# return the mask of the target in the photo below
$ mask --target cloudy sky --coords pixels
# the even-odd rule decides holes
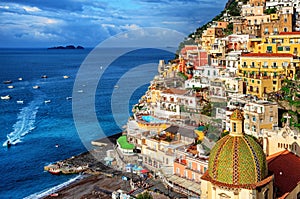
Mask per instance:
[[[122,32],[142,27],[153,27],[166,28],[178,31],[187,34],[191,33],[198,27],[210,20],[223,9],[227,0],[145,0],[61,0],[57,1],[51,0],[1,0],[0,5],[0,47],[44,47],[73,44],[88,47],[93,47],[97,45],[102,41],[112,36]]]

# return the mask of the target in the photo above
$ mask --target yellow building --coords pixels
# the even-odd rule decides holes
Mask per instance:
[[[296,73],[299,68],[299,60],[294,60],[294,56],[292,54],[282,53],[249,53],[245,54],[242,54],[238,72],[238,76],[242,78],[246,83],[246,94],[250,94],[262,98],[265,93],[275,92],[281,89],[281,86],[284,79],[295,79]]]
[[[279,34],[275,35],[271,35],[263,39],[250,39],[250,45],[252,46],[251,50],[255,53],[264,53],[268,52],[277,53],[287,53],[292,54],[298,56],[300,56],[300,32],[282,32]]]

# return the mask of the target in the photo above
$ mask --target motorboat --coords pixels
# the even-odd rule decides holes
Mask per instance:
[[[22,81],[24,79],[21,77],[17,79],[20,81]]]
[[[45,100],[44,103],[46,104],[51,103],[51,100]]]
[[[46,75],[42,75],[41,78],[48,78],[48,76]]]
[[[61,169],[51,168],[47,171],[50,173],[54,175],[60,175],[61,171],[59,170]]]
[[[12,82],[12,80],[7,80],[2,82],[5,84],[11,84]]]
[[[9,89],[13,89],[15,87],[11,85],[8,86]]]
[[[12,98],[8,95],[4,96],[1,96],[2,101],[3,100],[8,100]]]
[[[119,86],[117,85],[115,85],[114,88],[119,88]]]
[[[70,77],[66,75],[63,76],[64,79],[68,79]]]
[[[23,100],[19,100],[18,99],[17,104],[23,104],[25,102]]]
[[[41,88],[37,85],[36,85],[31,88],[35,89],[37,89]]]
[[[71,100],[73,98],[71,97],[66,97],[66,100]]]
[[[78,90],[77,92],[79,93],[83,93],[83,90]]]

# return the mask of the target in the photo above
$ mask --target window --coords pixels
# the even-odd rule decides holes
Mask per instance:
[[[233,123],[233,132],[236,132],[236,123]]]
[[[176,168],[176,174],[178,174],[179,176],[180,172],[180,168]]]
[[[245,129],[249,130],[250,128],[248,123],[245,123]]]
[[[252,131],[256,132],[256,126],[254,124],[252,127]]]
[[[247,113],[245,116],[246,119],[249,119],[249,115]]]
[[[256,122],[256,117],[254,115],[252,118],[253,123],[254,122]]]
[[[270,122],[273,122],[273,116],[270,116]]]

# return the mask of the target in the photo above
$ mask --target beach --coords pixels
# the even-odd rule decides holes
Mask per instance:
[[[69,158],[65,160],[57,161],[60,162],[67,163],[70,165],[89,165],[89,169],[83,173],[81,178],[66,186],[61,189],[54,192],[43,198],[111,198],[111,193],[114,191],[124,187],[124,183],[121,178],[122,172],[114,169],[105,165],[104,164],[104,159],[106,155],[106,151],[113,149],[112,143],[115,143],[117,138],[123,133],[119,133],[96,141],[99,143],[103,143],[103,147],[95,147],[95,149]]]

